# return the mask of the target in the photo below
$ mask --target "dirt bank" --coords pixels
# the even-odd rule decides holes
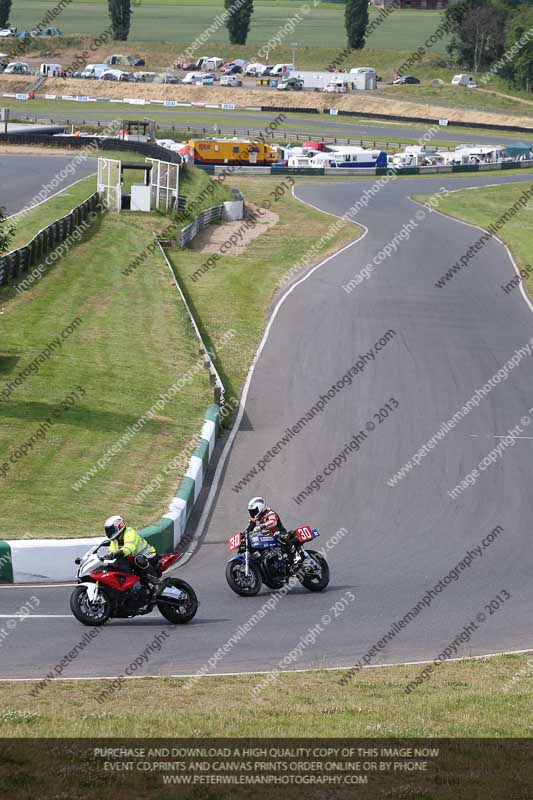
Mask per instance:
[[[383,92],[369,93],[357,93],[334,97],[318,92],[310,93],[282,92],[265,89],[235,89],[216,86],[210,87],[152,84],[133,84],[77,80],[48,79],[40,91],[54,95],[86,95],[118,99],[133,98],[149,100],[171,100],[204,104],[232,103],[241,106],[282,106],[295,110],[305,107],[313,107],[322,110],[333,106],[339,110],[360,111],[417,117],[421,117],[466,122],[482,122],[486,124],[532,126],[532,119],[524,116],[492,113],[479,110],[467,110],[401,100],[385,97]],[[0,80],[0,92],[16,92],[27,90],[28,82],[14,76],[2,76]],[[31,113],[31,101],[28,101],[28,113]]]

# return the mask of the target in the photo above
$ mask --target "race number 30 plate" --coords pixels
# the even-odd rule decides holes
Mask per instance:
[[[241,543],[241,533],[239,532],[233,535],[229,540],[228,545],[228,549],[230,552],[234,550],[239,548]]]
[[[314,535],[313,531],[310,526],[303,526],[296,529],[296,535],[300,543],[304,543],[310,541],[314,539]]]

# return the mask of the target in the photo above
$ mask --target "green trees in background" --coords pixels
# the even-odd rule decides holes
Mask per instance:
[[[226,24],[229,34],[230,42],[233,44],[245,45],[247,38],[253,13],[253,0],[224,0],[224,7],[229,13],[226,20]]]
[[[129,35],[132,11],[131,6],[131,0],[108,0],[109,14],[113,30],[113,36],[115,40],[127,41]]]
[[[368,0],[346,0],[345,15],[345,24],[348,42],[348,46],[353,49],[360,49],[364,47],[365,43],[365,37],[369,19]]]
[[[8,26],[11,9],[12,0],[0,0],[0,28],[4,28]]]
[[[475,72],[497,68],[495,73],[507,77],[518,87],[531,91],[533,84],[532,76],[533,68],[533,0],[462,0],[445,11],[445,16],[449,24],[452,37],[447,50],[458,64],[464,64]]]
[[[506,34],[505,49],[510,58],[509,64],[504,65],[502,72],[510,78],[515,85],[529,92],[533,92],[533,8],[529,8],[520,13],[512,14],[506,27]],[[513,54],[513,47],[517,52]]]

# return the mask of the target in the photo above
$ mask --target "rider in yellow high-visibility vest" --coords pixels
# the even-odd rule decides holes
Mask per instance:
[[[121,516],[115,515],[107,519],[104,526],[106,536],[110,541],[109,550],[111,555],[126,557],[134,556],[136,565],[140,570],[141,577],[145,574],[151,583],[157,582],[158,577],[156,568],[159,558],[156,549],[139,534],[135,529],[128,527]],[[141,565],[146,563],[145,568]],[[144,563],[143,557],[147,560]]]

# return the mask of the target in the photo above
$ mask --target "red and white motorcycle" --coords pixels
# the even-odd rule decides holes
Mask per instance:
[[[108,547],[109,542],[106,538],[98,545],[90,549],[83,558],[76,558],[75,563],[79,565],[77,573],[78,586],[73,591],[70,601],[70,608],[75,617],[84,625],[97,626],[104,624],[109,618],[127,618],[148,614],[156,607],[165,619],[174,624],[184,624],[192,620],[198,610],[198,600],[192,587],[184,580],[168,577],[153,586],[141,580],[139,575],[133,569],[135,564],[133,556],[127,559],[128,564],[118,563],[114,560],[99,555],[100,549]],[[182,554],[171,554],[161,556],[158,566],[160,574],[166,571],[180,558]]]

